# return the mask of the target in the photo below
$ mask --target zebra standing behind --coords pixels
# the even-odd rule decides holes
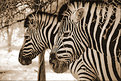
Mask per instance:
[[[57,15],[50,14],[45,12],[37,11],[39,12],[33,12],[32,14],[28,15],[26,19],[25,18],[24,26],[26,29],[26,31],[24,37],[24,42],[20,50],[19,57],[19,62],[23,65],[27,65],[31,64],[32,60],[33,59],[38,55],[40,54],[47,49],[52,49],[53,46],[57,37],[57,33],[59,28],[60,20],[61,19],[58,19]],[[66,68],[68,68],[66,63],[62,62],[59,62],[62,64],[62,66],[55,66],[52,68],[57,68],[57,70],[55,72],[59,73],[64,72],[68,69]],[[60,61],[56,60],[56,62],[58,62]],[[59,67],[62,69],[58,69],[58,67]],[[63,16],[58,17],[60,18]],[[41,58],[40,60],[42,61]],[[41,56],[43,56],[42,54]]]
[[[68,21],[67,21],[62,20],[67,23],[65,23],[62,28],[65,26],[66,27],[69,22],[67,22],[69,21],[76,22],[74,23],[78,26],[74,28],[73,27],[72,25],[70,28],[70,33],[68,33],[60,35],[62,37],[58,37],[57,43],[55,43],[55,45],[51,52],[51,55],[55,57],[61,61],[64,61],[70,63],[74,63],[71,65],[69,65],[80,72],[84,68],[75,67],[78,66],[79,62],[75,64],[77,66],[73,66],[76,59],[80,59],[78,58],[85,59],[84,62],[84,63],[94,70],[96,70],[94,72],[97,72],[97,75],[100,79],[101,80],[105,81],[106,80],[110,81],[115,80],[121,80],[120,70],[121,60],[121,46],[120,41],[121,43],[121,5],[114,5],[109,3],[90,1],[90,2],[83,0],[79,0],[77,1],[70,1],[70,4],[65,6],[67,7],[66,12],[64,12],[65,16],[69,16],[70,17],[66,17]],[[91,80],[95,79],[93,71],[91,70],[89,71],[85,71],[88,73],[83,74],[83,72],[75,75],[79,76],[84,75],[84,77],[80,77],[80,79],[79,80],[84,78],[85,76],[85,80]],[[99,55],[97,59],[96,56],[88,58],[87,56],[84,55],[89,54],[92,55],[95,53],[95,55]],[[89,49],[94,52],[91,53],[87,51],[88,49]],[[81,55],[86,57],[80,57],[81,54],[83,54],[83,55]],[[50,61],[54,59],[52,57]],[[75,69],[74,72],[75,73],[76,73]],[[66,36],[67,34],[67,37],[63,37]],[[80,21],[80,22],[77,21],[81,20]],[[91,64],[92,62],[93,64],[93,65]],[[83,67],[86,68],[86,66]],[[71,69],[70,69],[71,71],[73,70]],[[66,50],[66,54],[65,52]],[[90,74],[91,72],[91,76]]]

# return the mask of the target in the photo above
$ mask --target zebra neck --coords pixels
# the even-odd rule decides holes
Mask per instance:
[[[41,29],[40,30],[41,34],[40,32],[40,36],[41,40],[39,41],[41,41],[43,46],[45,46],[46,50],[47,48],[52,49],[53,46],[56,39],[59,27],[60,23],[59,21],[58,23],[57,16],[47,16],[46,18],[46,22],[43,24]]]
[[[77,29],[76,27],[74,31],[76,37],[76,41],[77,39],[79,43],[83,50],[84,52],[84,48],[85,50],[88,46],[89,48],[89,42],[87,37],[85,33],[84,35],[84,31],[83,28],[80,27],[80,24],[82,23],[78,23],[77,25]]]

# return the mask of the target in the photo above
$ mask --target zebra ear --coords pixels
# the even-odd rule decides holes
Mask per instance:
[[[80,21],[84,16],[84,9],[82,8],[80,8],[76,10],[71,16],[71,20],[76,23]]]

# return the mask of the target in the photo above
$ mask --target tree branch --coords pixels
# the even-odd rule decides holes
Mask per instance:
[[[0,27],[0,30],[4,28],[8,27],[16,23],[24,21],[26,19],[19,19],[21,20],[17,20],[17,21],[10,24],[8,24],[4,26]]]

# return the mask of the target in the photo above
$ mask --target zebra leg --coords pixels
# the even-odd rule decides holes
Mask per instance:
[[[45,62],[44,57],[45,51],[43,52],[39,55],[39,66],[38,77],[38,81],[46,81],[45,68]]]

